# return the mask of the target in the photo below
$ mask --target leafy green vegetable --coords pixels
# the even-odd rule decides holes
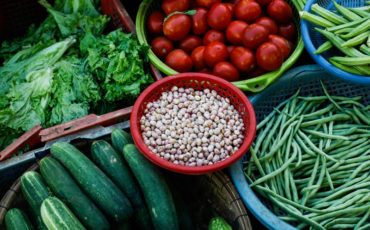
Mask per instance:
[[[96,1],[90,0],[55,0],[53,7],[45,0],[38,0],[50,14],[38,27],[32,25],[24,37],[3,42],[0,49],[0,57],[5,61],[0,69],[0,134],[0,149],[4,148],[26,131],[40,123],[44,128],[79,118],[93,112],[98,113],[111,111],[122,106],[122,102],[127,102],[136,98],[143,87],[152,82],[152,78],[148,73],[149,68],[147,55],[148,47],[140,45],[133,35],[123,33],[121,30],[115,30],[106,35],[101,35],[108,22],[108,17],[100,14],[95,7]]]

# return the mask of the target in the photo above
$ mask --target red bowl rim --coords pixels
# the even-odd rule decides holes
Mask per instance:
[[[213,75],[201,73],[182,73],[166,77],[152,84],[142,92],[136,101],[132,109],[130,120],[130,129],[135,144],[140,152],[148,159],[155,164],[161,167],[178,173],[195,175],[199,174],[203,174],[220,170],[232,164],[242,157],[247,152],[255,137],[256,133],[256,119],[254,109],[247,97],[243,92],[231,83]],[[144,102],[145,97],[151,92],[164,84],[172,81],[195,78],[194,77],[217,82],[226,87],[238,96],[243,102],[249,115],[249,124],[247,133],[248,133],[239,149],[228,158],[212,165],[202,166],[187,166],[177,165],[171,162],[161,158],[151,151],[144,142],[140,132],[138,114],[140,105]]]

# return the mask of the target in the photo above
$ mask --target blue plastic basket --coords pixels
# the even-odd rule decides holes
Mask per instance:
[[[263,92],[250,98],[255,110],[257,122],[259,122],[273,110],[273,108],[294,94],[301,87],[300,95],[311,95],[315,96],[324,94],[320,84],[321,79],[331,95],[336,95],[352,97],[355,96],[363,96],[363,101],[366,105],[370,104],[370,87],[361,85],[354,83],[350,83],[334,77],[317,65],[308,65],[295,68],[289,71]],[[249,160],[249,154],[246,154],[243,159],[234,164],[230,169],[230,173],[233,181],[244,203],[251,213],[263,224],[269,229],[278,229],[289,230],[295,228],[280,219],[273,213],[269,210],[267,202],[266,205],[261,198],[251,189],[244,175],[242,162]]]
[[[325,37],[313,29],[318,26],[316,26],[305,20],[301,20],[301,32],[302,36],[306,49],[315,62],[321,66],[330,73],[335,76],[351,82],[362,84],[370,85],[370,76],[352,74],[337,68],[330,63],[327,59],[330,57],[340,55],[339,51],[335,49],[331,49],[321,54],[314,54],[317,48],[326,41]],[[304,11],[311,12],[311,6],[316,3],[325,8],[334,12],[335,8],[332,0],[308,0],[305,6]],[[337,3],[346,7],[360,7],[365,5],[365,0],[336,0]]]

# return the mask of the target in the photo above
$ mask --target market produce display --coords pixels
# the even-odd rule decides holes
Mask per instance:
[[[0,49],[0,58],[4,61],[0,69],[0,149],[3,149],[22,134],[38,124],[48,127],[82,117],[92,112],[100,114],[115,110],[123,105],[131,104],[144,86],[152,82],[152,78],[148,72],[148,60],[147,55],[148,47],[139,44],[134,36],[123,33],[120,29],[107,33],[103,33],[107,27],[109,18],[99,13],[92,0],[72,0],[58,1],[52,6],[44,0],[39,0],[40,4],[45,7],[48,12],[47,18],[38,26],[31,26],[27,34],[23,37],[8,41],[4,41]]]
[[[368,229],[370,225],[368,219],[369,214],[368,189],[369,184],[368,180],[370,145],[370,107],[363,104],[361,95],[351,97],[335,96],[329,95],[323,83],[323,96],[299,96],[299,91],[274,109],[265,119],[258,124],[258,136],[250,150],[251,158],[244,164],[245,175],[251,186],[267,203],[268,207],[281,219],[301,229],[313,228],[318,229],[338,229],[343,228]]]
[[[316,3],[311,6],[311,12],[301,11],[300,15],[302,19],[308,21],[316,26],[315,31],[321,34],[326,40],[321,46],[317,47],[315,54],[321,54],[329,50],[336,49],[340,51],[340,54],[331,53],[327,60],[334,66],[346,72],[366,77],[370,76],[370,7],[369,5],[361,7],[351,8],[347,8],[334,1],[333,2],[336,12],[331,11],[323,7]]]
[[[219,95],[215,90],[206,89],[200,90],[195,90],[192,88],[179,88],[175,86],[169,91],[162,92],[160,98],[147,104],[143,115],[140,119],[140,125],[144,142],[152,152],[164,159],[176,164],[188,166],[195,166],[212,165],[227,158],[239,149],[244,139],[244,123],[242,118],[238,111],[230,103],[229,99]]]
[[[263,1],[257,1],[241,0],[234,3],[217,1],[189,0],[174,1],[164,0],[161,4],[161,10],[156,10],[148,15],[146,25],[151,46],[153,52],[171,68],[179,72],[187,72],[192,71],[212,73],[229,81],[239,81],[242,74],[249,77],[258,76],[266,72],[278,69],[289,56],[294,48],[297,38],[297,30],[293,21],[293,9],[285,0]]]

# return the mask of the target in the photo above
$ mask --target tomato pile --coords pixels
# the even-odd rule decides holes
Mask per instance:
[[[293,19],[293,11],[290,5],[284,0],[238,0],[233,3],[216,0],[163,0],[160,10],[153,11],[147,18],[147,31],[151,39],[151,47],[154,53],[170,67],[179,72],[195,71],[208,73],[212,73],[229,81],[238,81],[241,74],[251,77],[258,76],[266,72],[275,70],[279,68],[292,51],[297,34]]]

